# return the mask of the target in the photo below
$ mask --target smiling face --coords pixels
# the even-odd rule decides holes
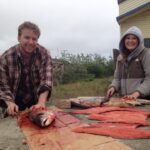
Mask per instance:
[[[20,32],[22,33],[18,36],[18,40],[23,50],[28,53],[32,53],[35,49],[37,45],[38,37],[38,35],[31,29],[25,28]]]
[[[126,36],[124,40],[125,46],[130,52],[136,49],[138,45],[139,44],[138,39],[135,35],[131,34],[130,34]]]

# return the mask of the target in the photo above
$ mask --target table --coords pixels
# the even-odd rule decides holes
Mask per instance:
[[[0,150],[17,150],[15,149],[22,150],[29,150],[29,149],[28,145],[26,145],[22,144],[22,140],[26,139],[25,138],[24,134],[22,132],[18,126],[17,127],[16,119],[15,119],[11,117],[7,117],[9,118],[0,119]],[[101,136],[105,138],[101,138],[106,142],[102,142],[102,145],[97,148],[99,150],[100,150],[105,147],[106,150],[110,150],[109,148],[111,147],[111,149],[112,150],[112,144],[117,147],[114,147],[115,150],[130,150],[128,149],[137,150],[149,150],[150,148],[150,139],[129,140],[127,140],[113,139],[109,138],[109,142],[107,141],[107,137]],[[85,122],[88,121],[85,117],[84,115],[78,115],[77,117],[83,121]],[[141,107],[139,108],[147,109],[145,110],[150,110],[150,105],[146,105],[148,106]],[[69,111],[69,109],[65,109],[64,111]],[[80,148],[77,150],[81,150]],[[61,150],[65,150],[67,149],[63,149]],[[123,145],[124,147],[124,148],[122,147]],[[113,143],[114,141],[114,145]],[[102,146],[103,145],[103,148]],[[96,147],[95,149],[96,150]]]

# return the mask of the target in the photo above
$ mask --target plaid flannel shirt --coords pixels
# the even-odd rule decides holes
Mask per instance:
[[[16,95],[18,90],[19,83],[21,75],[20,49],[20,45],[19,44],[14,46],[9,49],[1,56],[0,61],[0,100],[14,101],[15,102]],[[47,50],[43,47],[39,45],[38,45],[33,55],[34,55],[33,62],[31,68],[31,76],[34,89],[34,93],[37,100],[41,90],[44,87],[49,90],[49,95],[50,95],[52,88],[52,63],[51,56],[49,55]]]

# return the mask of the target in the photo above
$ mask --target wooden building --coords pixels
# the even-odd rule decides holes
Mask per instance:
[[[120,34],[122,35],[128,28],[132,26],[136,26],[140,28],[142,31],[144,38],[144,43],[146,47],[150,47],[150,0],[118,0],[119,10],[119,17],[118,15],[117,20],[120,26]]]

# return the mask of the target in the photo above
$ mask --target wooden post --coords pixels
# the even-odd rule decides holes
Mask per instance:
[[[113,49],[113,54],[114,64],[116,64],[117,58],[119,54],[120,54],[118,49]]]

